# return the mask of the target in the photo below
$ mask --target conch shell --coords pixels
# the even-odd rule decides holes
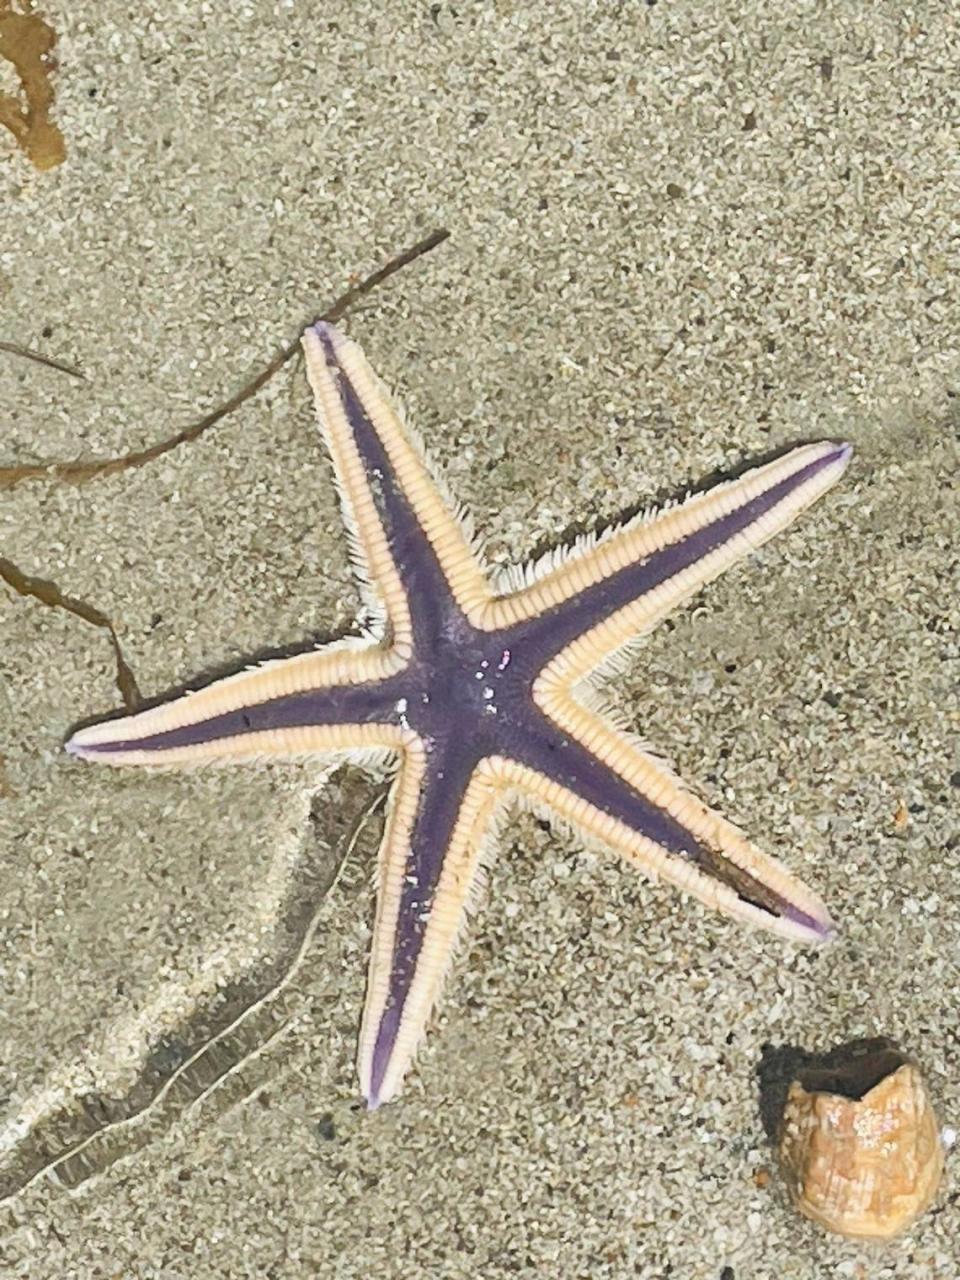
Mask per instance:
[[[779,1157],[793,1198],[800,1212],[829,1230],[851,1238],[881,1240],[899,1235],[932,1203],[943,1172],[943,1153],[937,1122],[918,1067],[894,1047],[857,1055],[838,1065],[807,1069],[790,1086],[780,1128]]]

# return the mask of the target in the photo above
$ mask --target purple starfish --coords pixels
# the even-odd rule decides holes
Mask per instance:
[[[571,824],[588,840],[611,847],[648,875],[664,877],[731,916],[801,941],[822,941],[832,930],[826,908],[776,861],[757,850],[729,823],[691,796],[601,702],[596,684],[622,660],[624,648],[707,582],[782,528],[837,481],[851,457],[850,445],[829,442],[807,445],[653,517],[641,517],[492,583],[467,532],[357,346],[329,324],[317,324],[304,334],[303,344],[322,429],[331,452],[357,574],[377,620],[376,633],[250,669],[153,709],[81,730],[66,744],[70,753],[114,764],[172,764],[339,755],[371,766],[399,756],[379,863],[379,894],[358,1060],[362,1090],[371,1108],[396,1096],[416,1052],[508,801],[520,800]]]

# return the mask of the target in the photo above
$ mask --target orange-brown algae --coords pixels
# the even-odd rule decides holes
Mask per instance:
[[[64,140],[59,129],[49,118],[54,96],[49,77],[56,64],[51,54],[57,34],[38,14],[13,10],[10,0],[0,0],[0,57],[12,64],[19,78],[21,89],[19,94],[0,93],[0,124],[10,131],[19,147],[39,170],[49,170],[63,162],[66,152]]]

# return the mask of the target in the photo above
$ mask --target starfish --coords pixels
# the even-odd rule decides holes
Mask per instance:
[[[775,860],[756,849],[733,825],[698,801],[601,699],[600,679],[621,668],[630,645],[703,585],[779,531],[838,480],[852,455],[850,445],[830,441],[800,446],[762,466],[654,515],[641,516],[497,578],[487,571],[465,518],[451,502],[357,345],[330,324],[317,323],[301,339],[321,427],[332,458],[352,556],[370,615],[363,633],[297,655],[264,663],[147,710],[80,729],[65,746],[74,755],[118,765],[174,765],[313,757],[346,758],[375,769],[398,760],[378,862],[378,898],[358,1056],[360,1086],[370,1108],[396,1097],[422,1038],[458,939],[510,805],[525,804],[577,830],[586,842],[607,846],[649,877],[662,877],[729,916],[798,941],[823,942],[833,928],[824,904]]]

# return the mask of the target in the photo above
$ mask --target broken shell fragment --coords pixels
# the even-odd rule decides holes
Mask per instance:
[[[791,1193],[798,1210],[828,1230],[856,1239],[890,1239],[905,1230],[932,1203],[943,1171],[943,1154],[937,1123],[919,1068],[894,1047],[855,1056],[839,1065],[806,1070],[790,1086],[780,1130],[779,1155]]]

